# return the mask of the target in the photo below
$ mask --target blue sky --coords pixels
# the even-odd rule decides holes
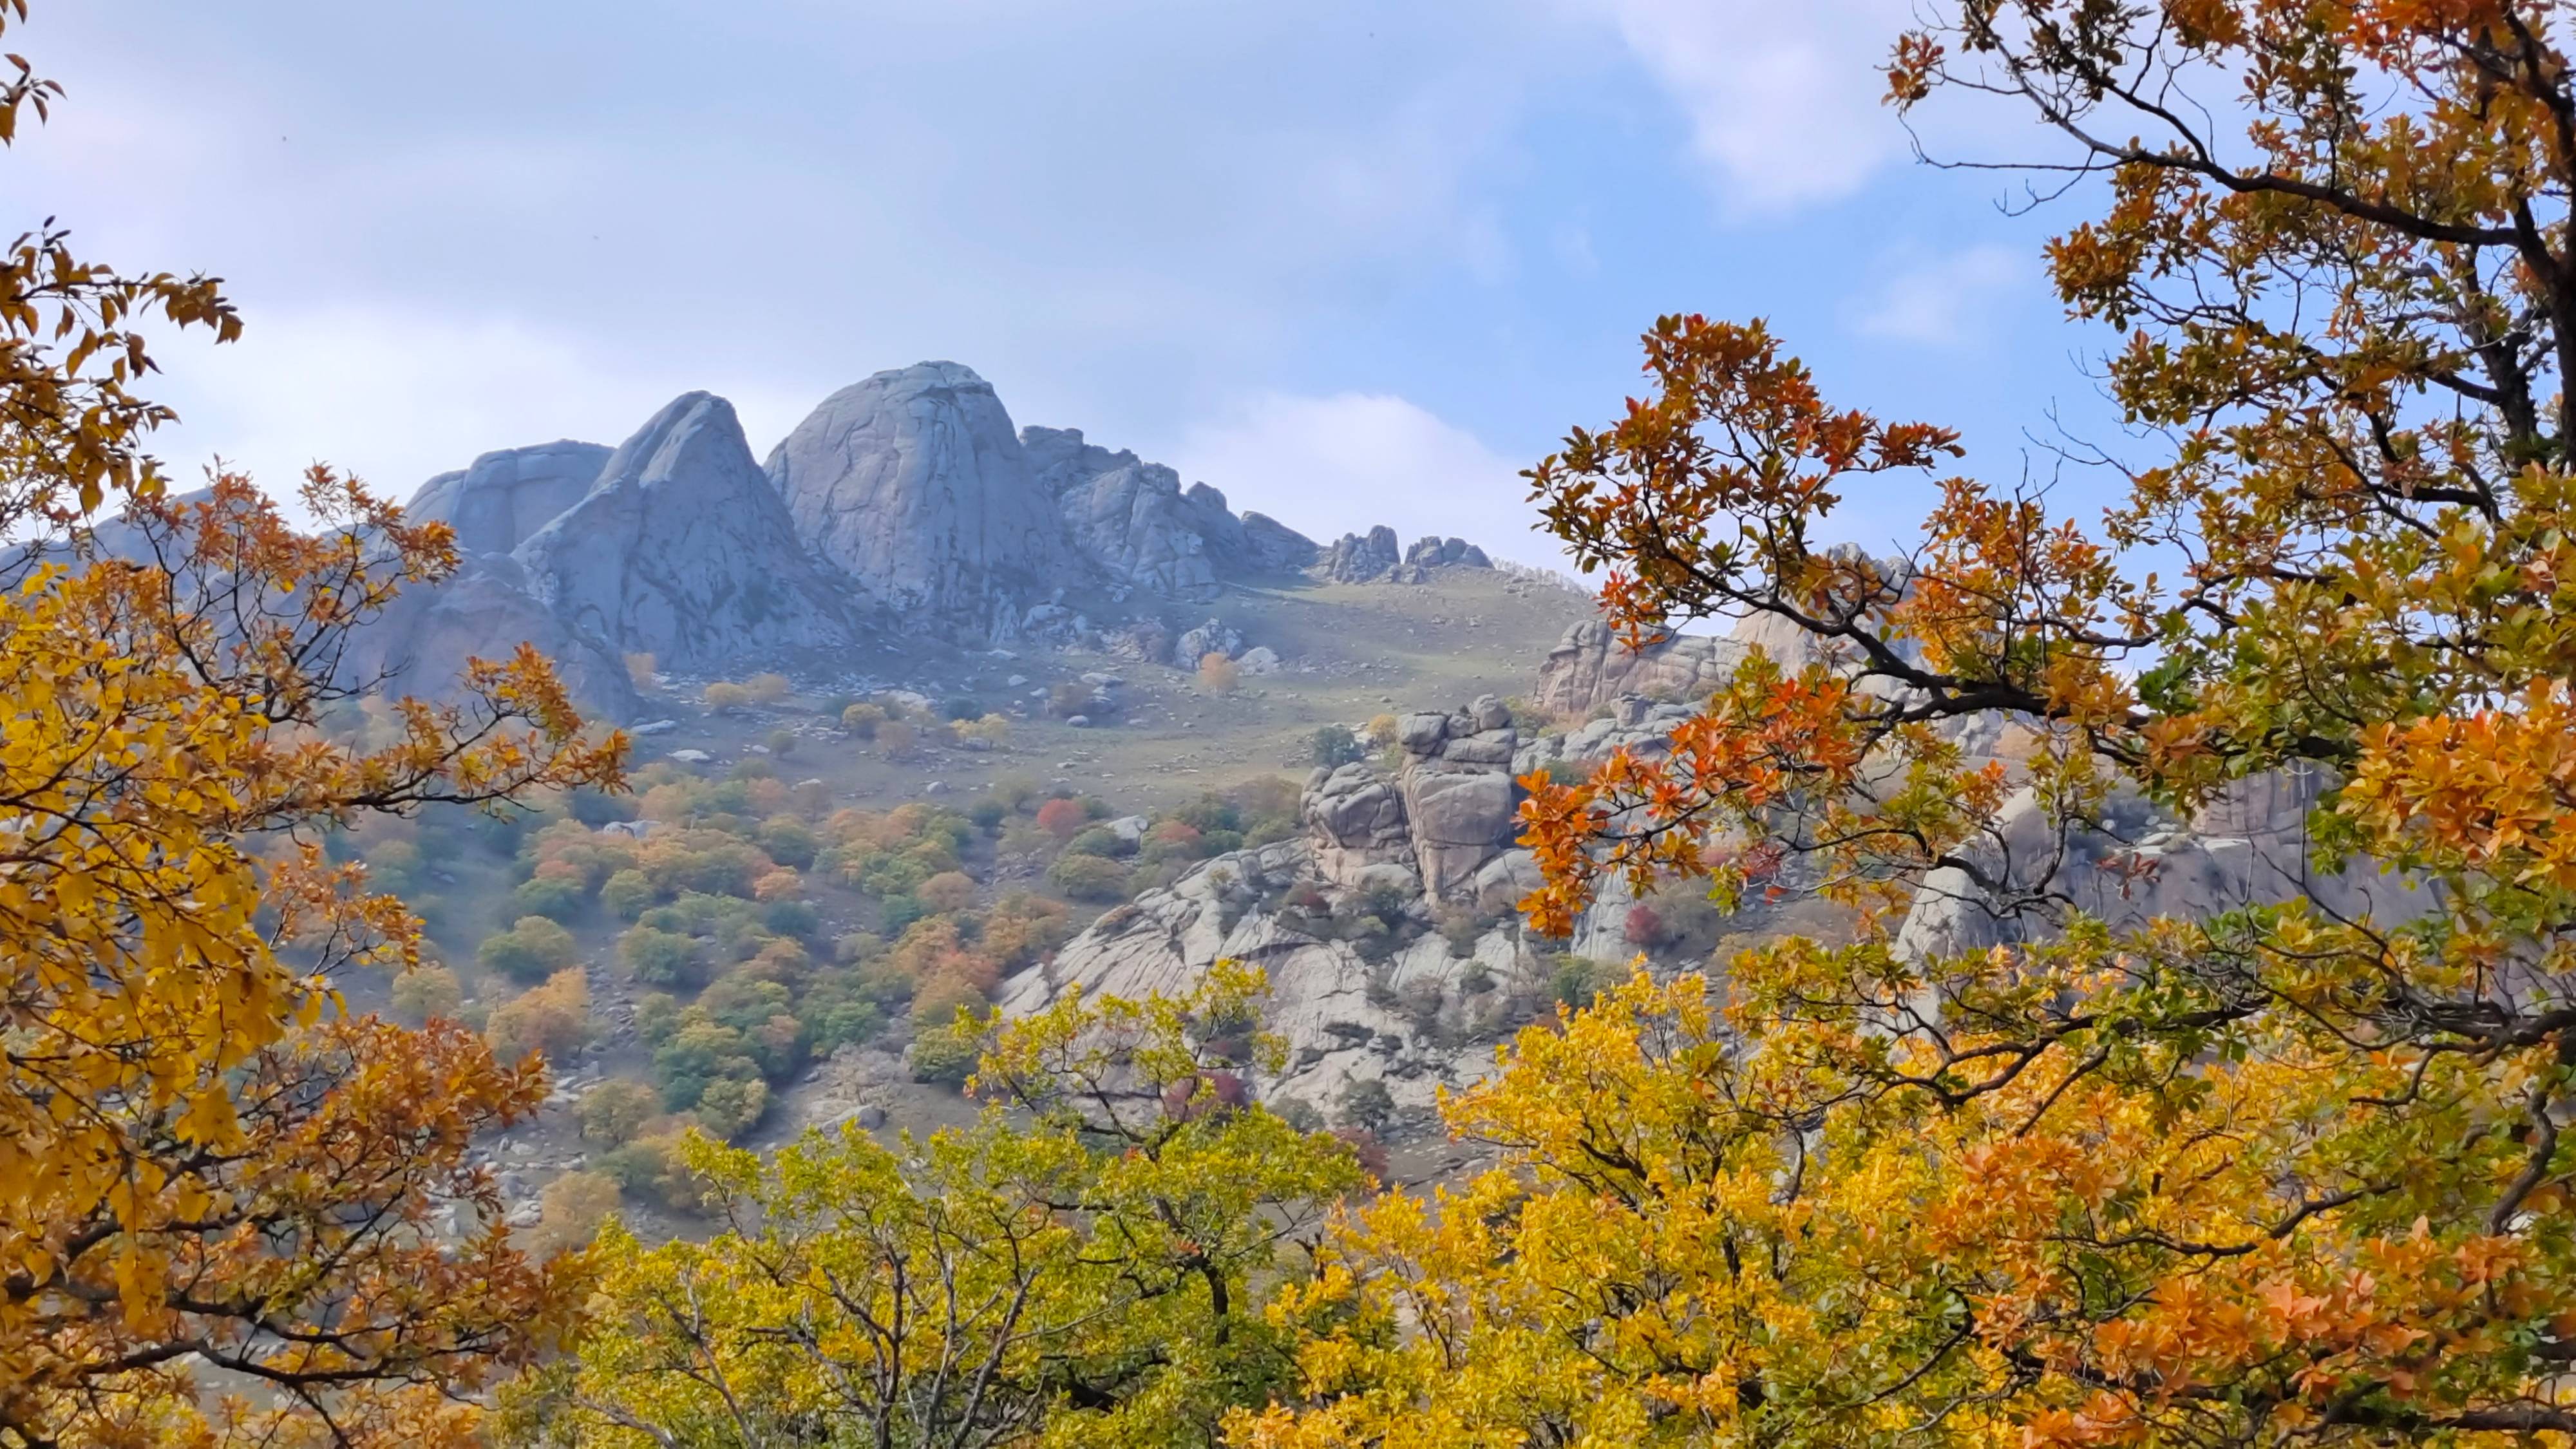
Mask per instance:
[[[70,90],[53,123],[18,143],[0,225],[59,215],[108,260],[225,275],[250,327],[234,348],[173,347],[159,391],[185,415],[161,450],[184,473],[218,452],[274,480],[325,457],[400,493],[483,450],[570,435],[614,444],[672,394],[701,386],[734,399],[762,452],[816,400],[873,370],[941,356],[990,377],[1018,422],[1068,426],[1165,461],[1319,537],[1372,524],[1470,534],[1502,554],[1547,563],[1514,477],[1572,424],[1605,422],[1637,384],[1635,336],[1661,311],[1769,317],[1840,401],[1964,428],[1977,472],[2009,479],[2054,414],[2107,441],[2106,413],[2080,367],[2105,339],[2064,322],[2040,272],[2038,244],[2076,211],[2005,216],[2006,178],[1916,165],[1873,71],[1909,0],[1302,0],[1299,4],[1150,0],[728,1],[456,0],[440,7],[289,0],[44,0],[9,41]],[[2048,154],[2016,115],[1942,109],[1927,138],[1947,155]],[[1873,545],[1905,537],[1923,492],[1891,488],[1855,497],[1841,531]]]

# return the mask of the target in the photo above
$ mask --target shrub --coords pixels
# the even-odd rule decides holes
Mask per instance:
[[[452,1018],[462,1003],[462,988],[454,972],[445,966],[429,962],[422,963],[397,976],[392,985],[392,1006],[398,1015],[416,1024],[433,1017]]]
[[[1622,926],[1623,937],[1628,944],[1642,950],[1650,951],[1662,944],[1668,938],[1666,925],[1661,914],[1651,905],[1641,902],[1631,906],[1625,914]]]
[[[640,870],[630,868],[616,871],[601,886],[599,896],[601,903],[620,920],[633,921],[650,906],[658,894],[652,884]]]
[[[751,703],[751,695],[742,685],[719,681],[707,685],[704,690],[704,702],[710,709],[720,712],[728,712],[741,709]]]
[[[953,1020],[922,1029],[916,1035],[911,1048],[911,1071],[916,1080],[960,1087],[973,1072],[980,1057],[983,1033],[981,1027]]]
[[[655,655],[649,652],[628,652],[622,658],[633,687],[640,692],[653,693],[658,687]]]
[[[768,1084],[756,1078],[744,1079],[728,1077],[708,1082],[693,1109],[700,1123],[711,1135],[730,1140],[756,1125],[765,1112],[769,1098]]]
[[[889,719],[887,711],[879,705],[863,702],[850,705],[841,712],[841,724],[844,729],[862,738],[872,738],[876,730]]]
[[[1092,826],[1079,831],[1064,845],[1066,854],[1092,855],[1107,858],[1122,858],[1134,852],[1134,844],[1121,835],[1104,827]]]
[[[1231,659],[1221,653],[1211,652],[1201,657],[1197,667],[1197,681],[1201,691],[1214,695],[1229,695],[1238,687],[1240,680],[1240,667]]]
[[[948,699],[940,706],[940,718],[949,722],[966,722],[975,720],[985,713],[983,705],[973,698],[960,696]]]
[[[798,737],[791,731],[784,728],[770,730],[764,737],[763,743],[773,757],[783,759],[793,755]]]
[[[918,899],[933,912],[944,913],[960,911],[972,904],[977,890],[974,880],[962,872],[949,871],[937,874],[922,883],[915,893]]]
[[[634,820],[639,812],[639,802],[633,794],[612,794],[584,787],[573,790],[567,800],[568,811],[575,820],[594,828],[615,821]]]
[[[987,798],[974,803],[967,811],[967,819],[980,830],[989,833],[997,831],[1008,816],[1008,809],[998,800]]]
[[[1090,819],[1088,813],[1079,801],[1061,798],[1048,801],[1038,809],[1035,822],[1039,829],[1063,841],[1069,840],[1083,829]]]
[[[754,840],[775,864],[800,870],[811,869],[821,843],[811,825],[791,815],[779,814],[769,817],[754,831]]]
[[[878,725],[873,734],[874,743],[887,760],[900,760],[908,758],[913,754],[917,743],[916,733],[911,726],[902,722],[890,720]]]
[[[510,929],[487,938],[478,948],[477,958],[483,966],[518,981],[536,982],[572,965],[577,957],[577,945],[572,935],[556,922],[535,915],[519,918]]]
[[[675,986],[693,983],[698,977],[698,946],[691,937],[641,924],[625,932],[618,940],[618,954],[636,980],[650,985]]]
[[[1398,719],[1392,713],[1381,713],[1370,720],[1366,728],[1367,743],[1373,746],[1385,746],[1395,742],[1399,727]]]
[[[559,922],[571,920],[579,914],[588,901],[580,880],[540,875],[520,884],[513,892],[513,904],[522,915],[545,917]]]
[[[1095,903],[1113,903],[1123,900],[1128,893],[1128,871],[1116,862],[1095,856],[1067,854],[1058,859],[1048,870],[1049,881],[1074,899]]]
[[[621,1187],[615,1178],[602,1172],[574,1171],[558,1175],[540,1194],[541,1219],[527,1241],[531,1252],[540,1258],[577,1249],[591,1242],[599,1226],[617,1206]]]
[[[1049,714],[1059,719],[1096,713],[1099,709],[1099,700],[1091,686],[1077,681],[1067,681],[1053,686],[1049,691],[1046,708]]]
[[[742,686],[752,701],[766,705],[773,705],[784,701],[790,693],[790,682],[785,676],[771,671],[756,674],[744,681]]]
[[[1371,1077],[1348,1080],[1340,1095],[1338,1105],[1341,1124],[1373,1134],[1383,1129],[1393,1118],[1395,1106],[1390,1090],[1381,1078]]]
[[[1041,789],[1040,782],[1025,774],[1013,773],[998,777],[990,785],[988,797],[1009,812],[1021,812],[1040,797]]]
[[[1273,1113],[1294,1130],[1307,1133],[1323,1130],[1327,1124],[1322,1112],[1311,1103],[1301,1098],[1285,1097],[1270,1106]]]
[[[760,910],[760,922],[769,930],[783,936],[796,937],[810,936],[819,926],[819,915],[813,906],[797,898],[769,901]]]
[[[1354,734],[1345,725],[1333,724],[1318,728],[1310,738],[1310,752],[1313,764],[1326,768],[1334,768],[1364,759],[1366,752]]]
[[[589,1000],[586,977],[579,968],[558,971],[545,982],[493,1010],[484,1034],[496,1054],[512,1061],[535,1051],[559,1060],[578,1051],[589,1035]]]
[[[647,1085],[627,1078],[607,1079],[583,1097],[573,1110],[581,1135],[588,1140],[616,1148],[630,1142],[661,1112],[659,1097]]]
[[[627,1192],[676,1212],[693,1213],[704,1210],[704,1184],[688,1170],[680,1152],[681,1138],[675,1133],[637,1139],[599,1157],[597,1168]]]

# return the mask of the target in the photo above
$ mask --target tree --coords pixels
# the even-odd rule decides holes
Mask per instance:
[[[530,1383],[509,1423],[564,1440],[739,1445],[787,1440],[981,1446],[1037,1442],[1159,1445],[1210,1442],[1226,1410],[1258,1401],[1286,1379],[1288,1344],[1261,1314],[1255,1285],[1296,1276],[1296,1246],[1332,1198],[1360,1183],[1348,1149],[1253,1107],[1223,1104],[1222,1064],[1197,1040],[1201,1023],[1239,1020],[1258,979],[1227,966],[1186,999],[1084,1002],[1075,996],[989,1040],[976,1087],[992,1100],[978,1123],[889,1150],[853,1126],[830,1138],[813,1131],[769,1161],[696,1139],[688,1158],[720,1190],[721,1235],[649,1248],[613,1226],[603,1236],[603,1311],[571,1363]],[[1279,1042],[1261,1044],[1271,1070],[1283,1064]]]
[[[784,701],[790,694],[792,685],[786,677],[773,671],[754,674],[741,685],[751,701],[766,705],[773,705]]]
[[[1507,1073],[1452,1105],[1451,1127],[1503,1145],[1507,1169],[1437,1208],[1395,1199],[1368,1216],[1302,1304],[1322,1341],[1302,1398],[1243,1430],[1257,1444],[1567,1441],[1807,1444],[2533,1443],[2576,1432],[2560,1377],[2576,1350],[2576,1219],[2569,1206],[2576,791],[2571,791],[2576,310],[2568,6],[2517,1],[2348,7],[2251,0],[2139,5],[1977,0],[1901,41],[1890,75],[1902,106],[1960,86],[2016,98],[2073,148],[2041,166],[2099,177],[2105,207],[2052,242],[2047,261],[2072,314],[2124,334],[2102,375],[2133,422],[2126,491],[2096,528],[2050,515],[2043,494],[1946,478],[1913,557],[1890,564],[1812,541],[1841,497],[1876,474],[1945,467],[1953,435],[1833,407],[1765,329],[1673,316],[1648,335],[1645,395],[1532,470],[1533,491],[1632,639],[1708,616],[1758,617],[1800,654],[1752,661],[1652,759],[1621,754],[1579,784],[1532,777],[1526,828],[1549,878],[1530,911],[1561,928],[1601,880],[1713,876],[1723,897],[1808,883],[1857,911],[1854,941],[1783,940],[1738,956],[1721,999],[1698,978],[1633,983],[1559,1026],[1523,1033]],[[2082,835],[2112,873],[2149,871],[2121,822],[2241,804],[2263,783],[2306,803],[2314,883],[2338,866],[2403,873],[2393,910],[2330,910],[2303,896],[2115,925],[2079,909],[2063,852]],[[1898,914],[1935,869],[2003,920],[1991,950],[1898,949]],[[2011,764],[1960,747],[1980,719],[2023,732]]]
[[[1090,822],[1090,815],[1081,801],[1069,798],[1047,800],[1036,812],[1034,819],[1037,828],[1061,840],[1068,840],[1083,830]]]
[[[754,700],[751,692],[743,685],[727,681],[716,681],[705,685],[703,692],[704,702],[709,709],[719,712],[730,712],[747,707]]]
[[[79,257],[51,226],[0,251],[0,526],[13,543],[0,596],[0,821],[0,1394],[0,1437],[19,1444],[86,1445],[249,1438],[456,1443],[472,1432],[471,1395],[495,1370],[536,1357],[566,1323],[580,1292],[576,1265],[535,1263],[510,1242],[496,1189],[468,1155],[475,1135],[528,1118],[547,1092],[539,1070],[501,1066],[474,1033],[446,1021],[415,1031],[345,1013],[332,986],[338,972],[419,962],[417,923],[399,902],[371,891],[363,864],[331,865],[319,837],[366,817],[448,803],[497,808],[530,792],[620,783],[624,740],[590,738],[544,661],[528,650],[471,666],[445,704],[408,699],[374,713],[361,740],[344,727],[359,697],[382,684],[346,666],[345,643],[404,587],[436,582],[457,565],[446,528],[414,525],[355,482],[317,467],[301,495],[316,530],[301,533],[242,478],[221,473],[194,499],[171,500],[145,438],[170,413],[129,391],[152,368],[140,325],[195,327],[228,341],[240,326],[213,279],[123,274]],[[0,143],[59,94],[13,57],[0,89]],[[201,1365],[257,1387],[260,1401],[200,1395]],[[0,0],[0,31],[26,15],[23,0]],[[461,1237],[425,1231],[452,1207]]]
[[[1365,751],[1357,738],[1347,726],[1335,724],[1319,727],[1310,738],[1310,755],[1313,764],[1328,769],[1355,762],[1365,757]]]
[[[537,1051],[557,1061],[578,1051],[589,1039],[589,997],[586,975],[579,967],[558,971],[543,984],[524,992],[493,1011],[484,1034],[497,1055],[512,1062]]]
[[[545,979],[572,966],[578,956],[578,944],[569,931],[556,922],[541,916],[522,916],[508,930],[488,936],[477,948],[478,961],[487,968],[523,983]]]

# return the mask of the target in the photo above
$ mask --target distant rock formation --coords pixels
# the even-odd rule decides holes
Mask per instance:
[[[1319,572],[1333,581],[1352,583],[1375,580],[1383,577],[1403,562],[1394,530],[1379,524],[1366,535],[1345,534],[1325,551],[1317,566]]]
[[[592,492],[518,546],[531,594],[572,627],[592,632],[620,651],[649,651],[666,667],[733,670],[751,659],[799,650],[848,647],[860,633],[841,585],[810,558],[778,496],[753,460],[731,404],[705,393],[688,393],[665,407],[607,461]]]
[[[594,631],[564,621],[534,596],[518,561],[509,555],[488,553],[466,559],[458,573],[437,585],[398,593],[385,615],[355,634],[341,662],[343,679],[354,686],[389,677],[402,691],[428,698],[452,697],[471,659],[506,660],[523,641],[553,661],[558,676],[584,713],[618,723],[635,719],[643,706],[619,651]]]
[[[1450,567],[1491,568],[1491,561],[1482,549],[1456,537],[1426,537],[1416,541],[1406,552],[1405,563],[1419,567]]]
[[[1746,646],[1732,639],[1674,635],[1643,650],[1631,650],[1610,625],[1598,619],[1573,624],[1542,663],[1531,698],[1539,708],[1556,713],[1579,715],[1626,694],[1668,700],[1704,700],[1724,683],[1747,653]]]
[[[454,530],[458,552],[468,558],[488,554],[506,554],[587,495],[613,451],[603,445],[565,440],[542,445],[489,452],[477,457],[467,469],[437,475],[422,486],[404,508],[410,522],[444,521]]]
[[[1077,547],[1113,580],[1174,599],[1201,599],[1214,595],[1221,578],[1295,571],[1311,564],[1317,549],[1311,540],[1257,513],[1236,518],[1222,492],[1202,482],[1183,488],[1175,470],[1087,442],[1081,430],[1029,426],[1020,432],[1022,445],[1036,479],[1062,513]]]
[[[849,573],[870,596],[902,612],[979,619],[990,616],[997,601],[1040,599],[1086,572],[1064,520],[1035,476],[1010,419],[991,385],[969,368],[952,362],[927,362],[876,374],[827,398],[771,452],[765,471],[797,532],[823,559]]]

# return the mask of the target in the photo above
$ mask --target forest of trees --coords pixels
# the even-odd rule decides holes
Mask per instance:
[[[1876,474],[1940,472],[1959,451],[1950,431],[1835,408],[1763,325],[1671,316],[1647,333],[1644,395],[1531,470],[1533,500],[1628,631],[1755,615],[1825,646],[1798,670],[1756,656],[1654,760],[1620,756],[1586,780],[1531,777],[1524,824],[1549,879],[1524,910],[1559,932],[1606,881],[1734,899],[1793,876],[1855,911],[1850,940],[1771,940],[1699,974],[1636,979],[1518,1035],[1493,1079],[1443,1101],[1447,1128],[1499,1153],[1491,1170],[1433,1197],[1379,1188],[1349,1141],[1258,1105],[1277,1058],[1255,973],[1225,968],[1179,1000],[1066,1002],[1012,1024],[958,1018],[981,1120],[891,1149],[853,1129],[761,1157],[698,1133],[658,1147],[665,1190],[705,1202],[719,1228],[702,1242],[514,1237],[474,1139],[538,1111],[574,977],[486,1037],[428,1010],[416,1029],[348,1011],[334,973],[422,966],[413,914],[320,842],[375,817],[628,789],[625,740],[584,724],[533,652],[478,666],[458,697],[353,716],[339,646],[393,596],[455,568],[453,540],[323,467],[303,481],[304,531],[241,477],[177,502],[150,454],[147,332],[241,328],[214,280],[90,263],[50,222],[0,259],[0,964],[0,1446],[362,1443],[1388,1446],[2576,1444],[2576,650],[2576,91],[2561,0],[1939,0],[1892,49],[1888,99],[1907,112],[1965,90],[2027,112],[2033,202],[2079,213],[2046,253],[2068,313],[2117,332],[2099,376],[2127,418],[2120,495],[2099,519],[2053,515],[2044,493],[1946,476],[1904,570],[1810,544],[1825,517]],[[2047,888],[1995,904],[2029,923],[2016,943],[1954,956],[1899,948],[1893,926],[1930,872],[1977,874],[2016,791],[2061,840],[2133,798],[2186,814],[2241,781],[2300,770],[2322,780],[2313,864],[2403,873],[2406,919],[2339,916],[2306,901],[2113,928]],[[697,891],[679,858],[576,859],[567,837],[533,842],[531,880],[628,902],[636,969],[684,974],[769,947],[758,899]],[[739,987],[666,1021],[664,1097],[736,1113],[803,1041],[761,1036],[785,987],[731,961]],[[720,830],[669,847],[766,874],[796,852],[938,912],[941,819],[925,811],[749,847]],[[856,1021],[890,990],[974,1006],[983,965],[879,944],[818,986]],[[0,70],[0,142],[23,145],[60,93],[14,56]],[[553,972],[541,889],[505,957]],[[2018,732],[2011,770],[1959,744],[1981,716]],[[80,547],[110,517],[128,531],[115,554]]]

